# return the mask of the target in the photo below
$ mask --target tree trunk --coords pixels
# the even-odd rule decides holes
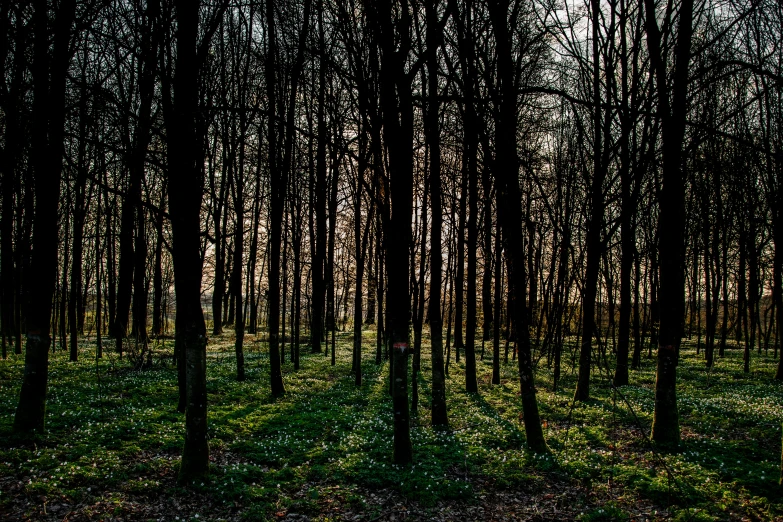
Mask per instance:
[[[155,227],[156,233],[154,257],[153,290],[153,303],[152,334],[157,337],[162,336],[164,331],[162,306],[163,296],[163,274],[162,265],[163,243],[163,224],[166,199],[166,189],[164,180],[159,206],[159,211],[155,219]]]
[[[198,81],[197,44],[199,4],[181,0],[175,0],[177,30],[176,39],[176,61],[174,81],[174,109],[171,119],[172,127],[168,128],[169,144],[169,201],[172,231],[174,275],[176,298],[176,334],[184,360],[186,399],[185,439],[178,481],[185,484],[208,475],[209,449],[207,439],[206,338],[206,327],[200,301],[202,268],[200,262],[200,213],[202,194],[202,170],[203,158],[199,158],[199,145],[195,119],[198,101]]]
[[[401,18],[394,20],[391,0],[382,0],[367,7],[367,13],[373,27],[377,43],[381,51],[380,90],[384,135],[388,151],[390,184],[383,187],[389,191],[391,208],[383,208],[384,242],[388,280],[388,328],[392,345],[392,393],[394,420],[393,462],[398,465],[412,462],[412,451],[410,435],[407,379],[409,346],[408,327],[411,309],[409,291],[409,270],[408,255],[412,239],[411,226],[413,195],[413,105],[411,79],[406,73],[402,57],[407,57],[410,51],[411,14],[407,3],[403,1],[400,7]],[[394,44],[397,39],[401,42],[398,49]]]
[[[496,125],[496,153],[494,173],[498,196],[498,215],[501,223],[504,246],[508,261],[509,280],[513,282],[515,331],[519,354],[518,359],[523,415],[528,448],[537,453],[548,452],[542,429],[537,403],[526,308],[525,289],[522,283],[526,279],[525,274],[522,228],[521,196],[518,178],[518,159],[516,151],[516,126],[517,108],[513,74],[514,69],[510,37],[508,28],[517,25],[508,19],[508,0],[501,0],[490,4],[490,17],[496,39],[498,56],[498,77],[500,84],[501,105],[499,120]]]
[[[424,318],[424,300],[425,294],[424,290],[427,266],[426,265],[427,256],[426,251],[427,221],[427,211],[429,195],[429,185],[425,179],[425,184],[421,210],[421,229],[419,241],[421,248],[419,262],[419,277],[417,281],[414,273],[415,255],[415,248],[411,249],[411,267],[413,302],[413,321],[414,341],[412,353],[413,358],[412,371],[412,382],[411,411],[412,415],[417,415],[419,394],[418,375],[420,371],[421,359],[422,333]]]
[[[146,226],[146,213],[139,200],[137,208],[137,233],[135,238],[134,283],[132,306],[132,327],[131,332],[134,342],[142,346],[141,352],[143,353],[148,342],[147,323],[148,282],[146,276],[147,241]]]
[[[215,187],[216,182],[214,170],[214,166],[210,164],[210,183],[211,195],[215,199],[213,212],[215,232],[214,277],[212,301],[212,314],[213,320],[212,335],[217,336],[223,333],[224,314],[225,282],[226,232],[227,212],[223,212],[226,199],[228,162],[223,160],[221,168],[220,187]]]
[[[457,233],[456,275],[454,284],[455,288],[455,306],[454,339],[455,356],[456,362],[460,362],[460,349],[464,347],[463,334],[464,314],[465,252],[465,230],[467,215],[468,183],[467,169],[469,164],[470,142],[468,137],[471,133],[467,131],[468,122],[465,122],[463,131],[465,136],[464,150],[462,159],[461,184],[459,199],[458,222],[456,233]]]
[[[494,302],[493,337],[493,363],[492,384],[500,385],[500,328],[501,316],[500,312],[501,306],[502,278],[501,246],[501,230],[499,220],[496,224],[495,247]]]
[[[482,247],[483,266],[482,283],[482,353],[481,359],[483,360],[484,356],[484,346],[486,342],[491,340],[492,322],[492,220],[491,185],[489,170],[485,168],[482,174],[482,186],[484,197],[483,220],[483,231],[484,239]]]
[[[271,117],[268,124],[268,158],[270,177],[270,217],[268,286],[269,290],[268,321],[270,360],[270,375],[271,393],[273,397],[281,396],[285,391],[283,383],[279,346],[280,318],[280,261],[284,204],[286,181],[279,172],[276,159],[278,153],[277,132],[275,118]],[[270,112],[276,110],[276,76],[277,72],[276,59],[277,48],[275,22],[275,0],[265,0],[268,44],[265,70],[267,86],[267,101]]]
[[[323,0],[318,1],[318,29],[319,55],[318,78],[317,111],[317,130],[316,173],[314,197],[315,201],[315,217],[316,239],[313,251],[312,271],[313,285],[311,339],[312,353],[320,353],[322,341],[324,306],[326,292],[324,274],[326,260],[326,207],[327,191],[326,180],[327,169],[326,146],[328,140],[325,113],[326,74],[327,62],[323,14]]]
[[[80,311],[83,307],[83,275],[82,271],[84,247],[84,230],[87,211],[86,204],[86,186],[87,176],[86,153],[86,142],[87,96],[85,80],[84,64],[81,73],[83,78],[80,87],[82,89],[79,106],[79,137],[77,165],[77,174],[74,187],[73,236],[71,263],[70,292],[68,302],[68,321],[70,325],[70,349],[69,360],[73,362],[77,361],[78,355],[78,336],[81,332],[79,326]],[[87,58],[83,56],[83,64],[87,62]]]
[[[667,73],[662,54],[660,37],[654,1],[645,0],[647,39],[652,71],[656,78],[658,90],[658,107],[662,122],[663,150],[663,189],[659,199],[660,206],[659,223],[660,280],[661,308],[659,312],[660,324],[655,391],[655,406],[652,430],[652,441],[665,446],[677,446],[680,438],[679,419],[676,398],[676,370],[681,339],[684,307],[684,264],[685,186],[682,166],[687,107],[688,65],[691,49],[693,0],[684,0],[680,6],[673,85],[670,91],[667,87]],[[673,96],[670,103],[670,92]]]
[[[631,366],[635,370],[639,370],[641,366],[642,336],[641,327],[641,319],[640,308],[642,305],[640,294],[641,265],[639,251],[634,251],[634,292],[633,317],[634,347]]]
[[[76,6],[75,0],[63,0],[58,6],[54,20],[54,37],[51,61],[49,55],[48,14],[47,3],[43,0],[34,0],[32,24],[34,37],[32,70],[33,92],[32,136],[30,161],[34,172],[35,204],[33,246],[29,272],[36,275],[25,283],[25,303],[26,339],[25,368],[13,428],[14,432],[42,431],[44,427],[47,389],[51,315],[57,265],[57,222],[51,218],[51,213],[58,205],[64,148],[65,96],[67,72],[71,56],[69,47]]]
[[[367,234],[372,224],[372,215],[367,219],[366,230],[364,238],[364,245],[362,245],[362,212],[361,208],[362,192],[362,180],[366,170],[365,147],[366,133],[360,129],[359,160],[354,198],[354,240],[355,268],[356,272],[354,294],[353,349],[352,365],[356,386],[361,386],[362,380],[361,355],[362,343],[362,301],[363,295],[362,290],[364,266],[364,255],[362,247],[366,248]]]
[[[71,233],[71,219],[72,215],[71,208],[71,190],[66,186],[65,209],[65,221],[63,225],[65,235],[64,240],[64,248],[60,286],[59,305],[57,325],[60,337],[60,349],[65,351],[66,347],[67,321],[67,308],[68,282],[68,275],[70,254],[72,246]],[[52,350],[54,353],[54,346]]]
[[[632,171],[629,145],[632,121],[629,104],[627,33],[627,2],[621,1],[620,30],[621,104],[620,119],[621,123],[620,138],[621,229],[620,303],[619,326],[616,367],[613,382],[615,386],[624,386],[629,384],[628,363],[630,342],[631,300],[631,280],[636,239],[633,227],[633,217],[637,203],[636,191],[632,191]]]
[[[337,327],[337,311],[335,297],[336,286],[335,275],[335,260],[337,217],[337,198],[339,161],[338,144],[333,141],[330,152],[331,173],[328,194],[328,216],[329,224],[325,264],[326,298],[326,328],[331,331],[331,366],[336,365],[336,347],[335,334]],[[333,128],[334,136],[338,136],[337,130]]]
[[[245,138],[247,125],[244,111],[240,116],[240,134],[239,139],[240,147],[238,165],[235,171],[235,181],[234,206],[236,219],[235,234],[234,265],[232,275],[234,281],[235,317],[235,350],[237,369],[237,381],[245,381],[244,356],[243,347],[245,328],[242,287],[243,277],[244,235],[244,203],[245,183],[244,174],[245,152]]]
[[[108,334],[110,337],[115,336],[116,324],[116,282],[117,278],[116,267],[116,248],[115,233],[117,200],[116,195],[110,199],[108,189],[108,172],[106,172],[104,179],[104,185],[106,189],[104,193],[104,198],[106,206],[105,210],[107,219],[106,222],[106,228],[105,249],[107,262],[106,271],[106,281],[107,289],[106,293],[107,307]]]
[[[431,342],[431,357],[432,375],[431,392],[432,396],[431,411],[431,421],[433,426],[443,426],[448,425],[443,354],[443,329],[441,308],[442,266],[442,229],[443,213],[442,206],[440,142],[438,88],[438,59],[437,52],[442,40],[438,15],[439,0],[428,0],[425,5],[425,10],[427,25],[427,50],[426,61],[428,84],[428,94],[425,129],[429,155],[429,174],[428,179],[431,199],[432,225],[430,244],[430,275],[429,318]]]
[[[593,68],[593,98],[594,102],[593,123],[594,140],[593,153],[593,173],[590,192],[590,216],[587,226],[585,279],[583,288],[582,335],[580,350],[578,380],[574,398],[579,401],[589,400],[589,389],[593,340],[597,329],[595,311],[600,265],[603,247],[601,235],[603,227],[604,211],[603,186],[605,175],[605,165],[602,159],[603,154],[602,131],[601,82],[599,28],[601,13],[599,0],[591,0]]]
[[[101,208],[101,194],[98,190],[97,199],[97,208],[100,210],[96,213],[95,228],[95,255],[96,271],[95,294],[96,298],[95,305],[96,352],[96,359],[102,359],[102,305],[101,282],[103,267],[103,263],[102,254],[100,246]]]
[[[476,291],[477,265],[478,231],[478,203],[476,149],[471,149],[472,153],[468,169],[469,217],[467,229],[467,302],[467,313],[465,329],[465,384],[467,393],[478,393],[476,365],[475,344],[477,301]],[[473,111],[472,107],[467,111]]]
[[[0,217],[0,292],[2,296],[0,307],[2,311],[3,358],[6,359],[6,339],[15,345],[14,353],[21,354],[21,344],[15,341],[21,337],[20,325],[17,319],[17,310],[21,304],[16,287],[19,281],[20,267],[15,262],[21,252],[20,245],[16,244],[18,252],[14,252],[14,226],[15,188],[23,174],[19,164],[21,129],[21,89],[27,63],[27,55],[23,51],[27,46],[28,29],[20,23],[16,30],[15,48],[9,90],[6,97],[7,102],[3,108],[5,116],[5,146],[2,150],[2,175],[0,182],[2,193],[2,213]],[[11,5],[9,1],[4,9],[8,17]],[[3,78],[9,76],[3,65]]]
[[[378,283],[377,286],[377,310],[376,333],[376,364],[380,365],[382,363],[384,342],[386,337],[384,329],[384,316],[385,280],[384,259],[382,249],[383,244],[382,235],[381,217],[379,212],[376,223],[376,239],[377,243],[376,250],[376,275]]]

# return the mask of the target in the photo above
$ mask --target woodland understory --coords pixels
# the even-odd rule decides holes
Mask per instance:
[[[631,384],[613,390],[607,371],[594,367],[595,397],[581,405],[572,399],[577,376],[570,362],[559,391],[552,392],[552,372],[542,357],[536,375],[550,455],[540,456],[526,450],[513,362],[502,365],[501,385],[492,385],[490,360],[478,361],[479,394],[464,393],[464,364],[452,360],[447,386],[451,423],[447,430],[431,426],[426,399],[412,418],[413,466],[395,466],[391,458],[392,419],[386,374],[389,364],[364,363],[365,382],[357,389],[350,374],[352,345],[350,335],[337,332],[336,364],[322,354],[303,355],[298,373],[285,363],[286,396],[274,399],[265,386],[269,362],[264,339],[247,336],[247,381],[237,384],[231,332],[210,340],[208,355],[210,477],[188,489],[177,485],[176,478],[184,431],[184,417],[174,411],[177,391],[170,339],[156,342],[151,367],[139,370],[112,355],[94,364],[94,339],[80,342],[80,363],[67,362],[67,351],[54,354],[46,434],[31,439],[9,438],[22,362],[14,356],[0,365],[0,385],[7,391],[0,400],[0,518],[11,520],[348,520],[781,520],[783,512],[777,481],[783,387],[771,381],[776,361],[762,353],[752,374],[743,373],[741,353],[733,344],[708,373],[695,353],[695,338],[684,345],[678,390],[683,434],[679,452],[664,451],[648,443],[653,405],[654,361],[643,356],[641,370],[631,372]],[[422,375],[428,372],[429,336],[425,333]],[[375,331],[364,329],[365,351],[371,351]],[[423,392],[430,386],[426,378],[421,379]],[[573,345],[565,350],[572,361]]]

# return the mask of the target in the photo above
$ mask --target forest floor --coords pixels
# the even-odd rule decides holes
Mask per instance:
[[[464,361],[451,363],[447,387],[450,426],[443,431],[431,427],[428,406],[430,371],[427,338],[423,349],[419,409],[411,427],[415,464],[401,468],[392,464],[392,408],[386,388],[388,364],[374,365],[374,330],[365,330],[363,385],[357,388],[350,373],[350,333],[337,333],[337,364],[304,348],[298,373],[287,359],[284,365],[285,396],[275,400],[269,394],[269,361],[265,343],[246,336],[246,382],[236,382],[232,334],[210,340],[208,352],[210,479],[187,487],[176,486],[176,476],[184,432],[184,415],[176,413],[177,392],[170,340],[155,341],[152,367],[137,371],[105,348],[105,357],[96,364],[94,339],[82,341],[79,363],[68,362],[68,352],[58,350],[50,359],[47,432],[32,439],[17,439],[10,433],[23,370],[23,357],[12,355],[0,364],[0,520],[518,520],[680,520],[783,520],[783,489],[779,488],[783,384],[773,381],[775,362],[771,354],[753,355],[750,374],[742,373],[742,351],[730,348],[709,373],[692,345],[684,344],[679,369],[678,399],[683,439],[677,452],[661,451],[648,442],[653,409],[655,359],[644,358],[642,370],[631,372],[631,385],[614,390],[610,384],[611,355],[594,368],[590,402],[573,404],[574,377],[571,352],[564,353],[562,387],[554,393],[546,356],[538,360],[537,381],[539,406],[551,455],[541,457],[526,451],[515,362],[501,364],[502,385],[491,386],[491,344],[479,366],[479,394],[464,393]]]

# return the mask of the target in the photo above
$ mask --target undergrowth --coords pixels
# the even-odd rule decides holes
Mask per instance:
[[[374,365],[374,330],[364,330],[363,385],[357,389],[350,374],[350,333],[338,333],[336,366],[322,354],[313,354],[303,345],[300,370],[295,373],[289,361],[284,365],[286,394],[275,400],[269,393],[269,361],[265,343],[246,336],[246,382],[236,382],[232,336],[211,339],[208,349],[209,432],[212,464],[208,481],[188,486],[227,510],[252,519],[293,511],[317,516],[333,498],[361,513],[368,491],[389,490],[427,506],[452,499],[472,503],[486,490],[542,492],[558,482],[589,490],[579,517],[583,520],[625,520],[635,513],[681,520],[705,520],[733,518],[771,519],[783,516],[783,492],[777,484],[783,415],[783,385],[772,380],[775,362],[771,356],[753,354],[751,374],[743,374],[740,349],[729,349],[709,373],[691,345],[684,343],[679,367],[678,398],[683,440],[677,452],[659,451],[647,441],[653,412],[655,359],[643,359],[642,369],[631,372],[631,385],[615,389],[610,384],[611,357],[593,371],[590,401],[579,405],[571,401],[576,377],[566,356],[559,391],[552,391],[551,370],[542,357],[537,370],[538,401],[551,455],[537,455],[526,451],[515,363],[501,364],[502,385],[491,386],[491,347],[483,361],[478,361],[479,394],[464,393],[464,360],[451,362],[447,388],[450,427],[436,430],[430,424],[428,405],[430,370],[426,335],[420,380],[420,411],[412,417],[413,465],[403,467],[392,464],[392,409],[387,387],[387,364]],[[30,439],[17,439],[11,432],[23,369],[23,358],[15,355],[0,363],[0,479],[23,485],[13,493],[0,490],[0,514],[25,494],[32,503],[63,501],[78,503],[97,498],[154,498],[162,494],[187,496],[188,490],[174,485],[184,430],[184,416],[175,411],[177,400],[176,373],[171,356],[172,340],[156,345],[152,368],[137,371],[105,349],[106,357],[95,363],[95,340],[82,341],[79,362],[69,363],[67,353],[59,350],[50,357],[47,431]],[[116,500],[116,514],[123,511],[122,501]]]

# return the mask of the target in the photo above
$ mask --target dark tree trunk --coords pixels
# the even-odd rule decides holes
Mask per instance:
[[[421,227],[420,238],[421,249],[419,261],[419,278],[415,279],[415,247],[411,249],[411,291],[413,295],[413,314],[412,323],[414,335],[414,340],[412,352],[413,361],[412,368],[412,378],[411,411],[412,415],[416,415],[418,410],[419,390],[418,380],[421,362],[422,333],[424,318],[424,290],[427,266],[426,261],[427,211],[429,195],[429,184],[425,181],[425,185],[421,209]]]
[[[325,263],[326,299],[326,327],[331,333],[331,366],[336,365],[336,345],[335,334],[337,327],[337,314],[335,298],[336,283],[335,278],[335,258],[337,215],[338,163],[338,143],[332,143],[330,152],[331,172],[329,188],[328,211],[329,223],[328,238]],[[333,136],[338,136],[335,128]]]
[[[176,62],[173,86],[174,103],[168,131],[169,141],[169,201],[172,231],[174,276],[176,297],[176,337],[184,360],[186,399],[185,440],[178,480],[184,484],[208,474],[209,451],[207,437],[206,340],[206,326],[201,306],[200,211],[203,187],[202,163],[196,120],[198,97],[198,81],[197,44],[199,4],[182,0],[176,0]]]
[[[600,47],[599,36],[601,12],[599,0],[591,0],[593,68],[593,98],[594,102],[593,123],[594,140],[593,153],[593,173],[590,192],[590,217],[587,225],[585,278],[583,287],[582,332],[579,361],[579,369],[575,400],[586,401],[589,397],[589,390],[593,341],[597,329],[595,308],[601,258],[603,249],[602,234],[604,215],[603,184],[606,172],[603,159],[602,124],[601,90]]]
[[[298,181],[294,180],[292,184],[292,200],[294,205],[292,218],[294,225],[292,242],[293,252],[293,293],[292,298],[293,312],[292,314],[293,324],[291,352],[291,358],[294,365],[294,370],[300,370],[301,293],[302,262],[301,258],[302,228],[303,221],[299,191]]]
[[[327,164],[326,150],[327,140],[327,124],[325,116],[326,71],[327,63],[323,15],[323,0],[319,0],[318,5],[319,52],[317,110],[317,134],[315,190],[314,192],[316,241],[313,250],[312,272],[313,286],[311,338],[312,353],[321,353],[323,327],[324,305],[326,293],[324,277],[326,258],[326,206],[327,188],[326,184]]]
[[[492,384],[500,385],[500,337],[501,307],[502,279],[501,244],[501,232],[499,220],[496,224],[495,243],[495,252],[494,256],[495,262],[494,285],[494,308],[493,331],[493,363]]]
[[[476,365],[475,343],[477,303],[476,288],[477,266],[478,230],[478,202],[476,152],[473,148],[468,169],[469,216],[467,230],[467,303],[465,333],[465,369],[466,391],[473,394],[478,392]]]
[[[293,176],[293,165],[295,132],[295,119],[298,88],[304,62],[305,46],[309,35],[312,0],[305,0],[303,13],[302,26],[300,30],[296,56],[290,79],[290,97],[288,101],[283,159],[283,183],[280,197],[284,198],[288,189],[289,181]],[[285,317],[287,288],[287,247],[283,257],[283,298],[282,313],[283,317],[282,332],[282,344],[280,352],[281,362],[284,362],[285,344]],[[296,360],[295,365],[298,369],[298,361],[296,354],[291,358]],[[295,210],[291,208],[291,217],[293,221]],[[294,235],[299,233],[297,226],[297,231],[291,231]],[[298,282],[294,282],[294,287],[298,289]],[[294,351],[298,350],[298,346],[292,347]],[[292,328],[298,331],[298,325]],[[286,239],[288,236],[288,231],[286,231]]]
[[[134,181],[132,178],[128,191],[129,197],[123,200],[120,221],[118,270],[117,281],[116,306],[112,335],[115,339],[116,351],[122,359],[123,348],[123,341],[127,334],[128,319],[130,314],[133,280],[134,263],[133,240],[133,233],[135,202],[133,197],[136,193]]]
[[[702,229],[702,239],[704,247],[704,268],[705,290],[706,330],[705,348],[704,352],[705,354],[707,368],[712,368],[714,357],[714,347],[715,327],[716,319],[713,313],[713,306],[712,301],[714,297],[712,290],[713,277],[711,272],[712,260],[709,247],[710,241],[710,226],[709,215],[706,211],[703,216]],[[707,204],[706,188],[702,188],[703,194],[703,204]]]
[[[773,297],[775,312],[775,316],[774,321],[776,326],[775,347],[780,347],[778,365],[775,377],[776,380],[783,380],[783,346],[781,346],[781,336],[783,333],[783,211],[781,205],[783,201],[783,184],[778,176],[778,184],[774,199],[777,203],[775,207],[777,210],[774,216],[773,237],[775,247],[773,257]],[[782,158],[778,157],[778,168],[781,168],[780,162]]]
[[[87,125],[87,102],[86,69],[87,57],[84,55],[81,73],[82,79],[80,86],[81,92],[79,104],[79,141],[77,154],[76,177],[74,186],[73,231],[73,243],[71,262],[70,292],[68,302],[68,321],[70,325],[70,347],[69,360],[73,362],[77,361],[78,355],[78,334],[83,333],[80,327],[83,305],[83,276],[82,269],[84,249],[84,230],[87,211],[86,193],[87,171],[86,157]]]
[[[476,313],[476,271],[478,211],[477,168],[478,144],[478,121],[474,99],[473,80],[475,76],[472,6],[468,5],[465,9],[463,21],[458,15],[457,20],[463,23],[460,42],[465,91],[464,132],[465,136],[464,153],[467,159],[463,167],[463,174],[467,179],[462,185],[468,189],[460,194],[462,198],[468,198],[467,235],[467,272],[465,276],[467,280],[467,305],[465,327],[465,368],[466,390],[470,392],[478,392],[476,372],[475,347]],[[457,328],[461,328],[460,302],[458,302],[458,321]],[[458,261],[464,259],[462,253],[458,253]],[[458,231],[463,231],[461,226]]]
[[[163,274],[162,265],[163,243],[163,225],[165,205],[166,204],[165,181],[162,190],[158,213],[156,217],[155,224],[156,236],[155,243],[153,275],[153,305],[152,334],[157,337],[163,335],[164,326],[162,305],[163,297]]]
[[[383,356],[383,349],[386,336],[384,328],[384,319],[385,277],[382,233],[383,235],[380,212],[376,220],[376,258],[377,295],[377,310],[376,333],[376,364],[381,364]]]
[[[277,133],[275,118],[269,118],[268,131],[268,158],[270,177],[270,217],[268,282],[269,290],[268,324],[270,357],[270,380],[272,396],[278,397],[284,393],[279,345],[280,319],[280,265],[283,217],[286,182],[284,169],[279,169],[276,161],[278,152]],[[267,86],[267,102],[271,112],[276,109],[276,56],[277,50],[274,0],[266,0],[266,14],[268,45],[265,70]]]
[[[375,256],[374,251],[375,239],[371,237],[369,244],[369,251],[367,257],[367,309],[366,313],[365,324],[370,325],[375,324],[377,285],[377,270],[375,267]]]
[[[441,177],[441,163],[438,90],[438,58],[437,53],[442,37],[437,13],[440,0],[428,0],[424,6],[427,20],[427,54],[426,59],[428,83],[428,94],[425,129],[429,155],[429,185],[431,201],[432,222],[430,264],[429,321],[430,326],[432,379],[431,389],[432,399],[431,420],[433,426],[444,426],[448,424],[443,353],[443,329],[441,308],[442,266],[442,223],[443,219]]]
[[[15,187],[22,175],[19,154],[21,131],[21,90],[26,64],[26,53],[22,51],[27,47],[27,28],[20,23],[16,30],[15,48],[9,89],[3,109],[5,116],[5,145],[2,152],[0,187],[2,191],[2,215],[0,215],[0,291],[2,295],[1,312],[3,343],[3,358],[6,358],[6,341],[15,344],[14,353],[21,354],[21,343],[16,343],[16,339],[20,339],[20,326],[17,321],[17,310],[20,305],[16,286],[19,280],[19,268],[15,261],[22,252],[14,252],[14,227]],[[11,1],[4,6],[4,17],[9,16]],[[2,65],[4,79],[9,74]],[[5,36],[10,39],[10,33]]]
[[[95,307],[96,350],[96,359],[102,359],[102,303],[101,280],[103,269],[103,262],[99,239],[100,235],[101,221],[101,194],[99,190],[97,197],[97,208],[100,210],[96,213],[95,228],[95,255],[96,271],[95,294],[96,298]]]
[[[465,122],[463,131],[464,135],[464,149],[462,159],[462,167],[461,186],[459,196],[459,202],[457,234],[456,275],[454,284],[455,288],[455,306],[454,337],[455,361],[460,362],[460,349],[464,347],[463,335],[464,309],[465,230],[467,215],[468,181],[467,169],[470,162],[469,157],[470,151],[468,134],[472,134],[467,129],[467,122]],[[468,91],[467,96],[471,96]]]
[[[629,101],[627,35],[627,3],[622,0],[620,18],[620,42],[621,90],[620,171],[621,193],[621,230],[620,303],[619,326],[616,367],[613,382],[615,386],[623,386],[629,384],[629,360],[631,308],[631,280],[636,239],[633,227],[633,217],[637,203],[636,193],[632,191],[632,175],[629,143],[630,139],[632,119],[630,113]]]
[[[482,173],[482,185],[484,197],[483,218],[483,234],[484,238],[482,251],[483,263],[482,286],[482,350],[481,360],[484,356],[484,344],[491,339],[492,321],[492,218],[491,187],[490,174],[486,168]]]
[[[508,260],[509,280],[513,282],[514,304],[514,318],[517,346],[519,353],[518,359],[523,415],[528,448],[537,453],[548,452],[542,429],[537,403],[526,309],[525,288],[522,283],[526,279],[525,274],[522,229],[521,195],[518,178],[518,160],[516,150],[516,126],[517,108],[513,74],[514,69],[510,37],[508,29],[515,26],[514,20],[508,21],[508,0],[503,0],[491,3],[490,16],[497,44],[501,104],[500,117],[496,125],[496,166],[494,170],[498,199],[498,216],[501,222],[504,249]]]
[[[30,159],[34,173],[35,205],[33,243],[30,272],[36,275],[25,282],[25,305],[26,337],[25,368],[13,428],[15,432],[42,431],[44,427],[47,389],[52,303],[56,280],[57,260],[57,222],[51,218],[51,213],[58,205],[64,148],[65,97],[67,72],[71,56],[69,47],[76,6],[75,0],[63,0],[58,6],[54,19],[54,38],[51,61],[49,55],[49,14],[45,0],[34,0],[33,5],[33,61],[32,65],[33,103],[31,153]]]
[[[634,291],[633,314],[634,347],[631,366],[635,370],[639,370],[641,366],[642,339],[640,309],[642,305],[640,296],[641,276],[640,255],[638,251],[634,251]]]
[[[146,270],[147,246],[145,210],[141,196],[141,186],[143,182],[146,156],[151,136],[152,124],[152,102],[155,92],[155,78],[158,36],[160,32],[158,22],[160,8],[159,0],[149,0],[147,4],[146,19],[142,35],[142,51],[139,86],[141,102],[135,140],[131,169],[131,195],[134,199],[137,232],[135,240],[133,287],[133,311],[132,334],[136,342],[145,347],[148,340],[147,327],[147,311],[148,283],[146,279]]]
[[[146,347],[148,341],[147,324],[148,283],[146,276],[147,241],[146,226],[146,212],[140,201],[137,210],[137,233],[135,238],[134,283],[133,295],[132,324],[131,332],[134,342],[142,346],[142,353]]]
[[[116,282],[117,278],[116,269],[115,227],[116,223],[116,196],[110,200],[108,190],[108,172],[104,179],[104,184],[107,189],[104,193],[104,197],[106,204],[106,229],[105,248],[107,264],[106,269],[106,280],[107,290],[106,295],[107,307],[108,336],[115,336],[116,324]]]
[[[256,271],[258,252],[258,243],[260,218],[263,201],[261,190],[261,152],[260,148],[256,159],[255,180],[255,190],[253,202],[252,231],[249,255],[249,266],[248,271],[249,287],[249,314],[248,329],[249,333],[258,334],[257,316],[256,275]],[[258,130],[260,136],[263,127],[260,124]]]
[[[358,174],[361,178],[357,179],[356,188],[354,233],[355,239],[356,273],[354,301],[353,362],[355,385],[360,387],[362,380],[361,354],[362,346],[363,282],[364,276],[365,260],[370,232],[374,218],[374,206],[369,212],[363,234],[362,233],[361,220],[362,180],[367,169],[366,155],[360,154],[358,169]],[[360,151],[366,148],[362,143]]]
[[[63,238],[64,244],[64,249],[60,285],[59,300],[58,315],[56,322],[60,337],[60,349],[65,351],[66,347],[67,321],[67,296],[69,295],[68,288],[68,273],[70,262],[70,254],[72,246],[71,233],[71,190],[66,186],[65,207],[65,221],[63,225],[65,237]],[[54,353],[54,346],[52,350]]]
[[[662,122],[663,150],[663,189],[660,197],[659,234],[661,307],[659,312],[660,324],[655,392],[655,406],[652,430],[652,440],[658,444],[676,446],[680,438],[679,418],[676,397],[676,370],[681,339],[684,307],[684,263],[685,187],[683,169],[683,148],[687,111],[688,66],[691,49],[693,0],[683,0],[680,6],[673,83],[671,90],[667,88],[667,72],[661,49],[661,41],[654,1],[645,0],[647,40],[652,72],[656,78],[658,93],[658,107]]]
[[[411,224],[413,193],[413,104],[411,84],[412,78],[406,73],[404,64],[410,50],[411,15],[407,1],[402,0],[399,7],[401,15],[396,21],[392,14],[392,0],[382,0],[367,7],[368,13],[381,54],[380,78],[380,93],[384,134],[389,154],[389,184],[383,188],[389,192],[391,208],[383,208],[384,242],[388,280],[388,328],[392,345],[391,375],[394,422],[394,464],[406,464],[412,461],[412,449],[410,435],[408,397],[408,366],[409,344],[408,331],[411,308],[409,290],[409,249],[412,241]],[[399,39],[401,45],[396,49],[394,42]]]
[[[234,265],[232,275],[234,283],[235,315],[235,350],[237,369],[237,381],[245,381],[244,356],[243,347],[245,328],[242,288],[243,276],[242,272],[244,249],[244,199],[245,185],[244,174],[245,136],[246,124],[244,111],[240,117],[240,143],[239,162],[235,172],[235,179],[234,206],[236,218],[235,233]]]
[[[729,305],[728,288],[728,281],[729,277],[728,268],[728,226],[722,216],[719,222],[724,223],[723,238],[723,243],[721,251],[720,265],[722,276],[722,305],[723,310],[722,314],[721,335],[719,349],[719,356],[724,358],[728,332]]]

